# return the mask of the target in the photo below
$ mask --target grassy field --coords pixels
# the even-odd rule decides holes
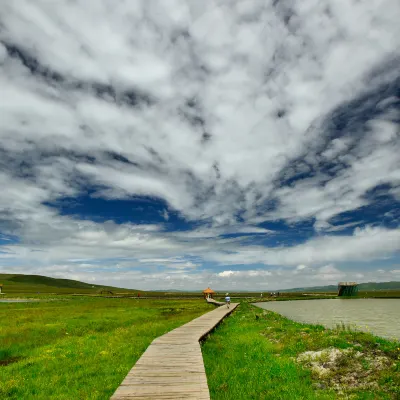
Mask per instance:
[[[59,279],[36,275],[8,274],[0,274],[0,284],[3,284],[3,292],[9,297],[40,294],[62,294],[60,295],[80,293],[81,294],[98,294],[102,291],[115,292],[132,295],[137,293],[137,290],[116,288],[109,286],[91,284],[69,279]]]
[[[357,297],[360,298],[400,298],[400,290],[375,290],[373,291],[361,291],[359,292]]]
[[[269,311],[259,309],[243,301],[239,308],[215,330],[203,344],[202,348],[211,396],[213,400],[244,399],[364,399],[400,399],[400,343],[392,342],[364,333],[348,331],[341,327],[335,330],[326,329],[321,326],[296,323]]]
[[[108,399],[153,339],[214,308],[200,300],[179,300],[109,299],[86,297],[66,297],[58,300],[14,304],[0,303],[0,399]]]
[[[214,308],[205,303],[200,292],[140,292],[141,298],[137,298],[138,291],[93,285],[77,281],[29,275],[0,275],[0,283],[4,284],[4,294],[0,299],[18,297],[35,298],[41,302],[12,304],[0,303],[0,397],[14,399],[108,399],[130,369],[153,339]],[[400,344],[386,341],[367,334],[325,329],[321,326],[305,325],[288,320],[276,314],[249,306],[249,301],[272,301],[307,300],[336,297],[334,292],[320,293],[282,292],[279,297],[272,297],[266,292],[261,299],[259,293],[231,292],[232,301],[241,301],[241,307],[217,329],[203,346],[204,357],[212,399],[329,399],[344,398],[367,399],[400,399]],[[356,298],[372,297],[391,298],[400,297],[399,290],[376,290],[360,293]],[[101,290],[112,291],[114,298],[102,297]],[[226,293],[216,293],[216,299],[222,299]],[[301,353],[322,351],[308,356]]]

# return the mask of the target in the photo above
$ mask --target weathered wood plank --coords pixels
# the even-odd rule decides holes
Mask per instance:
[[[220,302],[215,300],[211,298],[208,298],[206,299],[208,303],[213,304],[217,306],[221,306],[225,304],[224,302]]]
[[[201,350],[199,341],[211,331],[219,322],[236,308],[238,304],[231,304],[230,308],[220,307],[154,340],[134,366],[111,398],[113,400],[125,400],[129,399],[142,400],[158,400],[183,399],[210,400],[209,392]]]

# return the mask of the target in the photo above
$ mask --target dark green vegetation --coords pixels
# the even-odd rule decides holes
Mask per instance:
[[[400,399],[400,343],[392,342],[364,333],[348,331],[344,326],[331,331],[321,326],[297,323],[272,312],[259,309],[243,301],[238,309],[220,325],[202,346],[203,354],[211,396],[214,400],[243,399],[372,399]]]
[[[366,291],[358,292],[358,295],[355,297],[362,298],[399,298],[400,296],[400,290],[376,290],[374,291]]]
[[[108,399],[153,339],[214,308],[202,300],[158,300],[101,298],[84,296],[64,297],[52,301],[12,304],[0,303],[0,399]]]
[[[380,290],[400,290],[400,282],[396,281],[392,281],[388,282],[375,282],[363,283],[359,284],[359,290],[365,291]]]
[[[19,294],[46,294],[50,293],[57,294],[71,294],[75,293],[88,294],[94,294],[99,293],[103,290],[109,292],[120,292],[133,293],[138,292],[133,290],[117,288],[109,286],[104,286],[86,283],[74,280],[64,279],[57,279],[44,276],[36,275],[8,274],[0,274],[0,284],[4,285],[3,292],[8,295]]]
[[[338,292],[338,296],[343,297],[345,297],[356,296],[358,292],[358,286],[355,284],[348,284],[344,283],[346,284],[339,284]]]
[[[358,284],[358,291],[364,291],[386,290],[384,291],[391,290],[395,290],[400,291],[400,281],[392,281],[388,282],[374,282],[362,283]],[[288,289],[282,290],[282,292],[337,292],[337,285],[328,285],[326,286],[307,287]]]

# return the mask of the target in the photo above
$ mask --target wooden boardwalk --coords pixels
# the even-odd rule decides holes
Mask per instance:
[[[131,399],[150,400],[159,399],[168,400],[187,399],[206,400],[210,399],[204,365],[199,341],[211,331],[219,322],[236,308],[238,304],[231,304],[229,309],[225,306],[217,308],[166,334],[154,340],[134,366],[111,398],[113,400]]]
[[[207,298],[206,301],[211,304],[218,306],[226,305],[225,304],[225,302],[219,302],[211,298]]]

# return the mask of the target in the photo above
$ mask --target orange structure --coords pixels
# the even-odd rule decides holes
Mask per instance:
[[[208,299],[206,298],[213,298],[213,296],[215,293],[213,290],[208,287],[208,288],[203,291],[204,297],[204,298]]]

